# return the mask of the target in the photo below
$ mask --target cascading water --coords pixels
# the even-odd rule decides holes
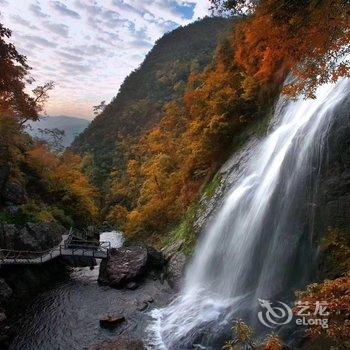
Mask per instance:
[[[193,260],[187,271],[183,288],[177,299],[166,308],[154,310],[152,314],[154,321],[149,328],[150,343],[153,349],[192,349],[193,343],[200,343],[207,349],[216,349],[220,348],[215,342],[224,328],[229,326],[234,317],[244,315],[244,319],[253,324],[257,319],[256,310],[258,299],[280,300],[287,299],[295,289],[304,286],[308,280],[315,256],[315,248],[312,243],[313,223],[313,199],[317,191],[318,177],[322,158],[326,153],[327,136],[334,112],[347,95],[350,84],[348,80],[342,80],[336,84],[324,85],[317,90],[317,99],[309,100],[285,101],[281,98],[277,106],[274,120],[269,135],[257,146],[238,179],[230,188],[222,205],[198,244]]]

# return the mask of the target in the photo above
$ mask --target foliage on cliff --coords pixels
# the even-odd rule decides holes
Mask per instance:
[[[272,81],[283,82],[287,74],[291,73],[295,79],[287,84],[284,88],[284,93],[294,96],[304,93],[308,97],[313,97],[317,86],[329,82],[335,81],[341,77],[349,76],[350,70],[350,60],[338,60],[342,57],[346,57],[350,52],[350,5],[348,0],[263,0],[259,1],[241,0],[211,0],[214,8],[236,14],[245,14],[249,16],[237,26],[234,35],[234,40],[238,43],[233,57],[239,66],[259,84],[265,84]]]
[[[139,139],[140,135],[150,129],[162,118],[164,106],[171,101],[175,101],[183,96],[190,73],[202,71],[212,60],[218,40],[222,34],[230,29],[233,21],[225,18],[205,18],[205,19],[177,29],[165,35],[157,41],[139,68],[134,71],[125,79],[116,97],[106,106],[101,114],[97,116],[91,124],[75,141],[72,146],[72,150],[82,155],[90,154],[94,165],[91,169],[91,174],[95,183],[103,188],[113,167],[125,163],[124,147],[126,138]]]
[[[350,310],[350,273],[334,280],[327,280],[322,283],[309,285],[305,291],[297,293],[297,296],[302,305],[309,305],[312,307],[321,301],[327,305],[327,311],[328,327],[326,328],[319,324],[315,324],[309,326],[308,333],[313,339],[323,337],[330,339],[337,345],[344,345],[344,343],[350,339],[350,322],[349,318]],[[306,318],[311,319],[316,317],[312,314]],[[298,307],[294,308],[297,312]]]
[[[124,143],[123,162],[118,165],[114,173],[108,204],[108,219],[119,225],[130,235],[163,233],[177,222],[224,159],[232,141],[248,124],[265,116],[280,89],[294,98],[300,92],[311,98],[318,85],[348,75],[348,61],[338,61],[349,49],[349,3],[342,1],[286,1],[267,0],[258,2],[242,1],[213,1],[214,5],[238,13],[244,9],[250,16],[243,16],[232,32],[218,47],[215,62],[202,72],[191,73],[183,97],[168,103],[160,121],[142,136],[140,140],[131,137]],[[282,87],[285,78],[290,73],[297,79]]]
[[[182,100],[168,103],[163,118],[135,144],[129,143],[128,146],[126,171],[118,171],[114,173],[109,201],[113,207],[107,218],[122,226],[128,235],[141,234],[158,234],[164,232],[177,222],[189,206],[197,197],[204,185],[211,177],[228,154],[232,140],[247,125],[265,115],[270,106],[277,88],[252,90],[245,85],[246,76],[231,58],[233,51],[232,45],[227,39],[218,48],[214,66],[207,68],[204,72],[191,75],[187,85],[187,89]]]
[[[82,226],[94,222],[98,215],[98,209],[96,204],[97,192],[89,183],[81,168],[82,163],[80,158],[72,154],[56,155],[50,152],[46,144],[34,141],[25,131],[25,123],[29,120],[37,120],[50,91],[53,87],[53,82],[48,83],[41,87],[36,87],[30,94],[25,91],[27,81],[32,82],[29,75],[29,67],[26,62],[26,58],[18,53],[13,44],[7,42],[12,32],[0,25],[0,152],[0,220],[23,225],[27,221],[41,222],[50,221],[59,221],[67,226],[72,225]]]

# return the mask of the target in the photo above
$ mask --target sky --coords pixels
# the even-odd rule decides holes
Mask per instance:
[[[163,34],[172,30],[181,25],[185,25],[209,14],[210,0],[39,0],[0,0],[0,21],[13,32],[11,39],[20,53],[26,56],[32,69],[31,74],[35,81],[31,88],[51,80],[55,82],[55,86],[46,105],[45,110],[48,115],[66,115],[93,119],[92,107],[104,100],[108,102],[116,95],[121,84],[126,76],[141,64],[146,54]]]

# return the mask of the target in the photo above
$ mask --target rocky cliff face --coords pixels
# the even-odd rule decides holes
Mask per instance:
[[[345,102],[338,108],[333,118],[333,122],[330,128],[327,141],[327,152],[326,156],[323,160],[319,189],[319,194],[316,200],[317,211],[316,222],[318,225],[318,231],[324,231],[329,227],[334,227],[344,229],[349,229],[350,225],[350,95]]]

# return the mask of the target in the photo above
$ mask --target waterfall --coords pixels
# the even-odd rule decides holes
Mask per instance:
[[[348,94],[349,80],[343,80],[335,84],[324,85],[319,88],[315,99],[299,99],[295,101],[286,101],[281,97],[276,107],[275,114],[268,136],[258,144],[237,180],[227,192],[224,201],[199,242],[191,263],[187,270],[183,287],[178,297],[167,307],[151,312],[154,320],[149,328],[150,342],[152,349],[181,350],[193,348],[192,344],[199,343],[206,349],[219,349],[214,344],[214,339],[220,338],[220,332],[231,325],[233,319],[239,315],[252,324],[257,321],[256,307],[259,299],[288,300],[295,289],[302,287],[308,282],[315,258],[315,245],[312,240],[313,236],[314,214],[313,198],[317,193],[318,176],[322,166],[321,159],[326,155],[327,137],[334,112]]]

